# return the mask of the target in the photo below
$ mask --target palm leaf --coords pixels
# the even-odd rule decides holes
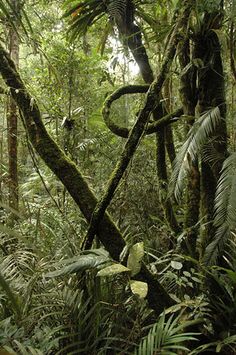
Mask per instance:
[[[184,346],[184,342],[188,341],[197,340],[194,336],[197,333],[184,333],[183,329],[188,326],[194,322],[184,322],[181,324],[179,324],[179,317],[174,318],[172,316],[165,322],[165,313],[159,319],[152,327],[146,337],[142,339],[142,340],[135,352],[135,355],[152,355],[155,353],[164,353],[167,355],[177,355],[178,350],[188,351],[188,347]]]
[[[173,172],[170,180],[169,191],[169,195],[173,194],[178,202],[180,200],[184,185],[184,180],[189,172],[191,166],[191,162],[195,160],[204,144],[208,141],[209,137],[213,134],[218,124],[222,119],[220,113],[219,107],[215,107],[205,113],[197,119],[193,126],[190,130],[188,134],[187,139],[177,155],[173,167]]]
[[[214,239],[207,247],[205,252],[204,261],[207,265],[211,265],[215,263],[219,253],[222,249],[229,238],[232,230],[236,229],[236,176],[235,172],[236,168],[236,151],[225,160],[222,168],[220,178],[218,182],[217,187],[215,201],[214,226],[216,229],[216,234]]]
[[[58,269],[58,263],[54,265],[57,269],[56,271],[50,272],[45,275],[46,278],[52,278],[56,277],[70,274],[98,267],[109,262],[109,254],[107,253],[102,249],[95,249],[94,251],[92,250],[91,249],[89,253],[85,252],[83,255],[75,256],[71,258],[64,260],[63,261],[63,266]]]
[[[0,14],[1,18],[2,16],[6,18],[9,22],[19,37],[19,25],[23,30],[26,36],[28,37],[28,31],[24,24],[24,21],[22,21],[22,17],[26,22],[27,24],[31,34],[33,33],[33,30],[29,19],[26,13],[23,9],[23,6],[20,6],[20,11],[17,10],[12,2],[8,0],[4,1],[0,0]]]
[[[66,10],[62,18],[66,18],[70,17],[69,21],[70,25],[68,31],[71,35],[71,40],[73,40],[77,37],[84,35],[87,31],[88,28],[102,16],[105,14],[105,7],[104,3],[99,0],[88,0],[83,2],[79,1],[68,0],[63,4]]]
[[[1,273],[0,274],[0,286],[5,292],[7,296],[11,303],[13,309],[18,318],[20,318],[21,314],[21,309],[18,300],[17,296],[12,290],[9,284],[6,279],[5,279]]]

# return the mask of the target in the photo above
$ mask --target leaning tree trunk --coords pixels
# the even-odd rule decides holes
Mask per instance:
[[[86,238],[85,248],[88,249],[92,246],[93,239],[97,232],[98,227],[102,219],[105,212],[111,201],[123,175],[138,146],[139,143],[148,125],[150,115],[158,108],[160,102],[161,92],[164,83],[170,70],[174,58],[176,53],[176,48],[179,42],[180,38],[179,34],[181,29],[187,25],[194,1],[195,0],[190,1],[185,0],[183,9],[180,13],[173,30],[170,38],[164,59],[163,64],[157,77],[151,84],[147,93],[145,102],[143,107],[140,111],[136,121],[131,131],[123,150],[120,158],[112,174],[105,191],[101,199],[94,210]]]
[[[59,178],[83,213],[89,223],[97,202],[96,198],[81,173],[73,162],[68,158],[51,137],[46,130],[43,124],[38,106],[29,94],[16,70],[15,65],[6,52],[0,45],[0,71],[5,82],[8,87],[22,114],[27,133],[31,142],[35,149],[48,166],[55,174]],[[99,224],[97,232],[100,240],[113,258],[118,261],[120,254],[125,246],[125,242],[120,232],[106,212]],[[136,278],[148,283],[148,299],[150,307],[154,309],[158,314],[163,311],[165,307],[172,305],[173,301],[158,281],[143,264],[139,273]]]
[[[138,65],[143,79],[146,84],[151,84],[154,79],[153,73],[146,50],[143,44],[141,31],[137,24],[134,23],[135,6],[132,0],[127,0],[123,2],[124,9],[123,10],[124,16],[120,16],[119,10],[115,17],[115,21],[119,31],[120,36],[128,46],[135,60]],[[166,192],[168,182],[165,146],[165,128],[161,128],[156,134],[156,159],[157,173],[159,181],[159,187]],[[168,198],[162,201],[164,205],[164,212],[167,222],[173,231],[177,233],[179,232],[179,228],[171,202]],[[153,110],[153,117],[155,121],[157,121],[164,116],[163,108],[161,103],[159,103],[156,109]],[[172,129],[169,126],[169,131]]]
[[[9,207],[18,210],[19,197],[18,194],[18,165],[17,142],[18,131],[17,129],[18,113],[17,106],[12,96],[9,96],[7,104],[7,117],[8,139],[8,150],[9,172],[8,180],[9,188]],[[9,51],[10,55],[16,66],[18,69],[19,63],[19,39],[18,35],[12,25],[11,23],[9,26],[9,31],[8,35],[9,37],[8,41],[9,45]],[[20,9],[19,0],[11,0],[12,7],[17,14]]]

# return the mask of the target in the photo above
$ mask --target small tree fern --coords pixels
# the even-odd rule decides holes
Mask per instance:
[[[236,152],[234,152],[226,159],[223,165],[217,187],[215,199],[214,227],[216,228],[216,232],[215,237],[212,241],[207,247],[205,253],[204,260],[207,265],[211,265],[215,263],[220,251],[221,251],[225,244],[228,240],[231,234],[231,231],[235,230],[236,226],[236,173],[235,175],[236,167]]]
[[[178,153],[174,162],[174,166],[172,175],[170,181],[169,189],[169,193],[174,195],[177,201],[179,201],[184,187],[184,180],[189,172],[191,165],[190,163],[196,159],[200,151],[203,146],[207,142],[209,138],[214,132],[217,126],[222,119],[220,112],[219,107],[214,107],[198,118],[190,130],[188,134],[187,139]]]

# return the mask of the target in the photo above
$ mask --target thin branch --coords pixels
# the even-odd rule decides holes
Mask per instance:
[[[34,99],[30,96],[15,67],[14,63],[0,44],[0,72],[14,99],[18,105],[24,117],[27,132],[31,142],[37,152],[49,167],[62,182],[76,203],[80,208],[86,219],[90,220],[97,201],[93,193],[79,170],[75,165],[64,153],[47,132],[43,123],[39,109]],[[159,314],[167,307],[171,306],[174,302],[157,279],[147,268],[143,263],[140,272],[135,278],[148,283],[148,293],[147,298],[150,306]],[[98,230],[99,239],[103,244],[113,258],[118,261],[120,254],[125,246],[125,242],[120,232],[106,212],[99,225]]]
[[[121,157],[112,174],[106,190],[104,194],[94,210],[86,238],[84,244],[85,248],[87,249],[91,248],[94,237],[97,232],[100,222],[109,204],[112,199],[122,177],[128,165],[136,150],[147,125],[150,115],[153,111],[157,107],[161,93],[161,89],[168,74],[175,55],[177,46],[180,38],[179,32],[182,27],[187,27],[188,20],[194,1],[185,0],[183,7],[183,11],[178,20],[173,31],[160,73],[151,85],[147,93],[145,103],[143,108],[140,112],[136,122],[131,131],[128,139],[121,155]]]
[[[109,96],[105,100],[102,112],[105,124],[109,128],[111,132],[123,138],[128,138],[131,130],[126,127],[120,126],[110,119],[110,111],[112,103],[117,100],[121,97],[127,94],[146,93],[151,85],[127,85],[129,86],[124,86],[118,89]],[[148,125],[145,131],[145,136],[156,132],[162,127],[164,127],[173,122],[177,120],[175,119],[183,114],[183,109],[179,108],[173,112]]]

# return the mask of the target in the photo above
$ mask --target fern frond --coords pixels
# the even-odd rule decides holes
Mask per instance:
[[[220,252],[228,240],[232,231],[236,228],[236,173],[235,175],[236,167],[236,152],[228,157],[225,161],[222,168],[220,178],[218,182],[215,199],[214,227],[216,228],[216,234],[214,240],[207,246],[204,258],[204,262],[208,265],[214,264]]]
[[[126,10],[127,4],[126,0],[110,0],[107,7],[107,10],[110,17],[115,20],[120,18],[124,18],[126,15]]]
[[[190,170],[191,162],[195,160],[204,144],[208,141],[209,137],[213,134],[218,124],[222,119],[220,113],[219,107],[215,107],[208,111],[200,117],[199,117],[190,130],[187,137],[186,141],[180,150],[174,162],[174,166],[172,175],[170,180],[169,191],[169,195],[173,194],[178,202],[180,200],[184,185],[184,180]]]
[[[194,340],[198,340],[193,336],[197,333],[184,333],[183,330],[185,327],[189,326],[191,322],[179,324],[179,317],[174,318],[172,316],[165,322],[165,314],[163,314],[150,330],[147,336],[144,338],[142,340],[135,352],[135,355],[152,355],[155,353],[164,353],[170,355],[177,355],[178,350],[188,351],[188,348],[183,344],[187,341]]]
[[[83,2],[79,1],[69,0],[64,3],[65,12],[63,16],[65,18],[69,18],[70,27],[69,27],[68,31],[71,35],[71,40],[73,40],[77,37],[84,35],[87,31],[88,27],[94,23],[100,18],[104,15],[106,10],[105,3],[99,0],[87,0]]]

